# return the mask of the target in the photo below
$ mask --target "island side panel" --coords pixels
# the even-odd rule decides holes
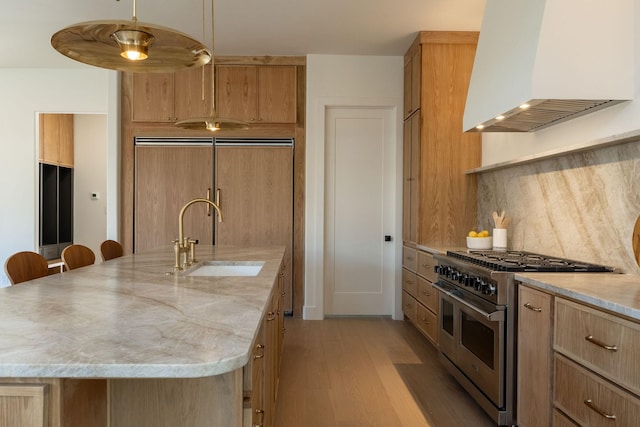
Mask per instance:
[[[0,427],[9,426],[36,426],[59,427],[107,427],[108,423],[107,412],[107,381],[102,379],[29,378],[0,378]],[[15,398],[23,401],[20,408],[15,407]],[[42,400],[38,397],[36,392],[39,388],[43,390]],[[7,405],[13,405],[13,409],[7,411]],[[43,416],[43,423],[37,421]]]
[[[110,427],[173,427],[183,425],[198,427],[242,427],[243,372],[241,368],[227,373],[211,377],[180,379],[165,378],[161,379],[109,379],[110,413]]]

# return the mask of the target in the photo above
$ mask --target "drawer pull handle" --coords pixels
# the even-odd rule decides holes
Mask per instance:
[[[410,280],[407,280],[406,283],[409,284],[413,284],[414,282]]]
[[[600,347],[610,351],[616,352],[618,349],[616,345],[608,345],[598,340],[591,335],[585,336],[585,340],[594,344]]]
[[[426,290],[423,290],[422,293],[427,296],[428,296],[432,295]]]
[[[614,415],[608,414],[596,406],[595,405],[591,399],[586,399],[585,401],[584,399],[584,404],[591,409],[603,417],[609,420],[614,420],[616,419],[616,415]]]
[[[542,308],[533,306],[529,303],[525,303],[524,306],[526,308],[535,312],[542,312]]]

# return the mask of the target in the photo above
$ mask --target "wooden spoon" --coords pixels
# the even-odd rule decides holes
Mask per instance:
[[[633,233],[632,242],[633,249],[638,266],[640,266],[640,215],[636,221]]]
[[[494,228],[499,228],[500,222],[499,217],[497,211],[495,211],[493,212]]]

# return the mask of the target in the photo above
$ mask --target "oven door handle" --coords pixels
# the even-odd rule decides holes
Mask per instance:
[[[460,298],[451,292],[444,289],[436,284],[431,285],[437,288],[442,292],[457,302],[463,305],[477,313],[485,318],[490,321],[500,322],[505,320],[504,314],[504,310],[498,310],[494,312],[490,313],[480,309],[479,308]]]

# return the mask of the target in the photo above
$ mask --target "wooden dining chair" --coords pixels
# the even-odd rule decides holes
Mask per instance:
[[[42,277],[47,276],[49,272],[48,262],[43,256],[38,253],[29,251],[23,251],[14,254],[9,257],[5,263],[5,272],[9,279],[12,285]]]
[[[122,245],[118,242],[113,240],[106,240],[100,245],[101,254],[103,261],[107,261],[116,258],[123,256],[123,249]]]
[[[94,264],[95,260],[95,254],[91,249],[83,245],[77,244],[73,244],[64,248],[61,254],[61,257],[67,270],[71,270]]]

